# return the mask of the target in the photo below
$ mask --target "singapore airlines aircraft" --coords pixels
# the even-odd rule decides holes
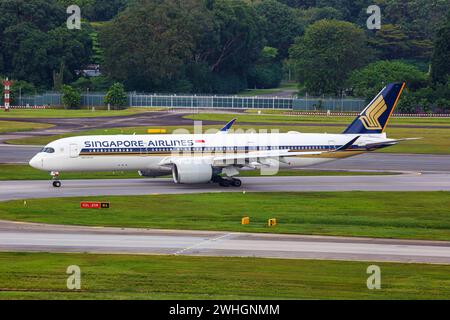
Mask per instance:
[[[324,134],[291,132],[287,133],[255,133],[233,134],[228,132],[235,118],[216,134],[148,135],[114,135],[84,136],[60,139],[50,143],[29,162],[31,166],[38,169],[51,172],[54,187],[60,187],[61,183],[58,178],[60,172],[99,171],[138,171],[141,176],[152,177],[172,174],[174,182],[180,184],[217,183],[225,187],[232,186],[237,187],[241,186],[241,181],[235,178],[242,169],[273,169],[295,167],[303,167],[347,157],[390,146],[407,139],[396,140],[387,138],[385,129],[406,83],[393,83],[386,86],[369,104],[342,134]]]

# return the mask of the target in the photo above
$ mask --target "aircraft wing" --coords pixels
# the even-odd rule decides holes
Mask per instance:
[[[357,136],[341,147],[331,151],[316,151],[294,152],[290,150],[274,150],[258,151],[250,152],[243,154],[226,154],[219,156],[215,156],[212,160],[213,166],[219,166],[230,165],[230,162],[236,161],[237,162],[259,162],[259,160],[274,158],[278,158],[280,162],[284,162],[283,157],[304,156],[314,155],[318,155],[326,153],[331,153],[340,151],[345,150],[349,148],[358,140],[360,136]]]
[[[330,151],[316,151],[294,152],[290,150],[270,150],[249,152],[241,154],[235,153],[225,154],[217,156],[213,155],[203,157],[203,159],[211,163],[212,166],[222,167],[234,164],[245,165],[246,163],[264,161],[264,159],[277,158],[279,162],[284,162],[283,157],[318,155],[326,153],[332,153],[348,149],[353,145],[360,136],[357,136],[341,147]],[[162,160],[159,164],[161,166],[166,166],[171,165],[176,162],[176,160],[183,156],[178,156],[168,157]]]

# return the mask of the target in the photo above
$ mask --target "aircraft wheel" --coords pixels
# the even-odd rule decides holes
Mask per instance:
[[[238,179],[233,179],[232,182],[233,187],[241,187],[242,185],[242,181]]]
[[[229,187],[231,185],[231,181],[230,181],[226,179],[222,179],[219,183],[220,186],[225,187]]]
[[[61,182],[59,181],[53,181],[53,187],[58,188],[62,187],[61,186]]]

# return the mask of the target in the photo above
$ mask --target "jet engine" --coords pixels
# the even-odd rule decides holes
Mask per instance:
[[[189,184],[206,183],[212,180],[213,176],[213,169],[211,164],[206,162],[199,159],[189,158],[181,158],[174,161],[172,167],[172,173],[174,182],[178,184]]]
[[[149,177],[153,178],[158,177],[167,176],[171,174],[171,172],[170,168],[163,167],[160,167],[156,168],[141,170],[138,171],[139,175],[143,177]]]

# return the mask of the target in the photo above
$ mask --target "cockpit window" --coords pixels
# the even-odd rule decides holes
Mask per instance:
[[[46,153],[54,153],[55,151],[55,149],[53,148],[45,147],[47,148],[43,148],[41,151],[41,152]]]

